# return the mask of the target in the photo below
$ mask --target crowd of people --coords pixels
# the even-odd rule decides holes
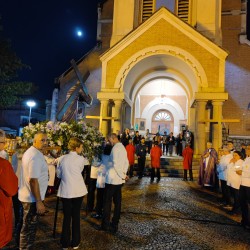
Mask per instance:
[[[250,230],[250,146],[243,144],[241,150],[235,150],[234,145],[232,141],[228,141],[226,145],[221,149],[219,158],[217,151],[212,146],[211,142],[207,142],[207,148],[201,156],[198,183],[201,187],[206,187],[216,192],[220,188],[222,193],[221,204],[231,215],[238,214],[242,214],[241,224],[245,229]]]
[[[101,227],[97,227],[98,230],[109,231],[113,233],[117,232],[120,218],[121,208],[121,191],[123,183],[127,180],[127,174],[129,163],[126,149],[119,140],[117,134],[111,134],[103,144],[102,154],[96,156],[92,163],[91,177],[87,188],[82,174],[85,166],[89,165],[89,161],[82,156],[83,150],[83,142],[77,138],[70,138],[68,145],[68,153],[61,156],[51,161],[50,157],[45,157],[44,153],[47,148],[47,134],[43,132],[37,132],[34,136],[32,146],[26,150],[22,157],[21,164],[21,172],[19,178],[19,183],[13,167],[9,161],[9,157],[7,153],[4,149],[6,139],[4,131],[0,131],[0,226],[0,249],[11,241],[13,228],[12,216],[12,205],[15,211],[15,230],[14,230],[16,249],[32,249],[34,245],[37,228],[39,221],[39,217],[44,215],[46,211],[44,200],[47,192],[51,186],[51,178],[55,181],[55,172],[59,181],[57,195],[62,202],[63,210],[63,218],[61,238],[60,242],[63,249],[79,249],[81,239],[80,226],[80,211],[82,204],[83,198],[89,191],[88,200],[88,207],[94,209],[95,186],[97,189],[97,200],[95,208],[96,213],[91,216],[97,219],[102,219]],[[114,204],[114,211],[111,219],[111,213],[112,201]],[[54,171],[49,170],[54,163]],[[14,202],[14,196],[18,202]]]
[[[141,136],[137,130],[132,138],[129,129],[125,129],[121,136],[112,132],[103,142],[101,154],[95,156],[91,163],[83,156],[83,142],[77,138],[70,138],[68,145],[68,153],[57,158],[44,156],[48,139],[46,133],[37,132],[33,139],[33,145],[25,151],[22,157],[21,172],[18,185],[18,179],[15,174],[15,167],[10,164],[8,154],[4,149],[5,139],[4,131],[0,131],[0,203],[4,202],[5,206],[0,206],[0,249],[12,239],[12,205],[14,209],[15,221],[15,241],[17,249],[31,249],[34,245],[37,227],[40,216],[46,213],[44,202],[46,194],[55,181],[59,179],[57,194],[62,202],[63,210],[63,218],[61,238],[60,242],[64,250],[69,248],[78,249],[81,241],[80,224],[80,211],[84,196],[87,195],[87,209],[92,218],[101,220],[101,224],[96,224],[96,229],[113,233],[117,233],[121,214],[122,194],[122,187],[125,181],[134,176],[135,157],[138,159],[138,180],[143,177],[145,166],[146,156],[150,153],[151,163],[151,184],[157,178],[158,183],[161,178],[160,169],[161,165],[160,160],[163,155],[168,153],[172,157],[174,144],[178,149],[176,142],[178,139],[181,144],[179,155],[183,157],[184,181],[188,181],[187,174],[189,170],[189,180],[193,181],[192,165],[193,155],[193,134],[187,129],[181,133],[175,138],[171,132],[168,136],[165,131],[161,137],[158,133],[152,136],[147,129],[145,136]],[[250,230],[250,148],[243,144],[241,152],[234,149],[233,143],[229,142],[224,146],[220,157],[209,141],[206,149],[201,156],[198,183],[203,187],[214,189],[221,187],[223,207],[231,213],[237,213],[242,212],[242,226]],[[91,168],[88,183],[83,179],[83,171],[89,164]],[[6,218],[3,224],[3,213]],[[114,208],[112,213],[112,203]]]

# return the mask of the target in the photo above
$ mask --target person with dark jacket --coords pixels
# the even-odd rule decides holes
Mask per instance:
[[[124,146],[125,148],[129,143],[129,139],[130,141],[131,137],[129,133],[129,129],[127,127],[124,132],[123,132],[120,140],[121,142]]]
[[[172,156],[173,152],[173,148],[175,144],[175,137],[173,136],[173,132],[171,132],[168,137],[167,140],[168,145],[169,155]]]
[[[135,146],[136,147],[140,144],[141,140],[141,135],[139,135],[139,131],[136,131],[135,135],[133,139],[133,143]]]
[[[147,150],[147,148],[145,144],[145,140],[144,136],[141,140],[141,142],[136,148],[136,153],[138,160],[138,179],[141,179],[142,178],[145,166]]]

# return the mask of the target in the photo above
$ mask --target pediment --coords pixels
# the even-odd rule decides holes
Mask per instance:
[[[190,25],[185,22],[168,10],[163,7],[156,12],[148,19],[135,29],[128,34],[121,40],[102,55],[101,56],[101,61],[108,61],[118,54],[124,49],[128,46],[132,44],[144,34],[151,29],[151,31],[155,28],[159,28],[159,23],[165,23],[166,27],[170,27],[173,32],[177,32],[181,35],[182,39],[188,40],[186,45],[188,48],[188,41],[192,41],[192,46],[197,45],[197,47],[201,47],[208,52],[212,54],[212,56],[224,61],[228,54],[225,50],[207,38]],[[160,27],[164,28],[164,24]]]

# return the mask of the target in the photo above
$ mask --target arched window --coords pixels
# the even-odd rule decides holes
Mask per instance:
[[[169,113],[162,111],[161,111],[157,113],[154,118],[154,121],[171,121],[172,119]]]

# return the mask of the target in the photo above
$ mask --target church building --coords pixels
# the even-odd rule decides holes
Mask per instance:
[[[82,116],[97,126],[104,135],[114,131],[120,133],[126,128],[132,128],[144,135],[147,128],[152,133],[172,132],[176,135],[187,126],[194,134],[195,144],[195,154],[200,154],[204,151],[207,141],[212,141],[215,149],[219,149],[223,143],[223,135],[250,136],[250,46],[250,28],[246,25],[248,21],[247,8],[247,0],[102,0],[97,8],[98,13],[97,28],[97,45],[58,78],[59,90],[55,89],[52,104],[52,120],[65,120],[76,119]],[[92,101],[82,102],[86,96],[91,97]]]

